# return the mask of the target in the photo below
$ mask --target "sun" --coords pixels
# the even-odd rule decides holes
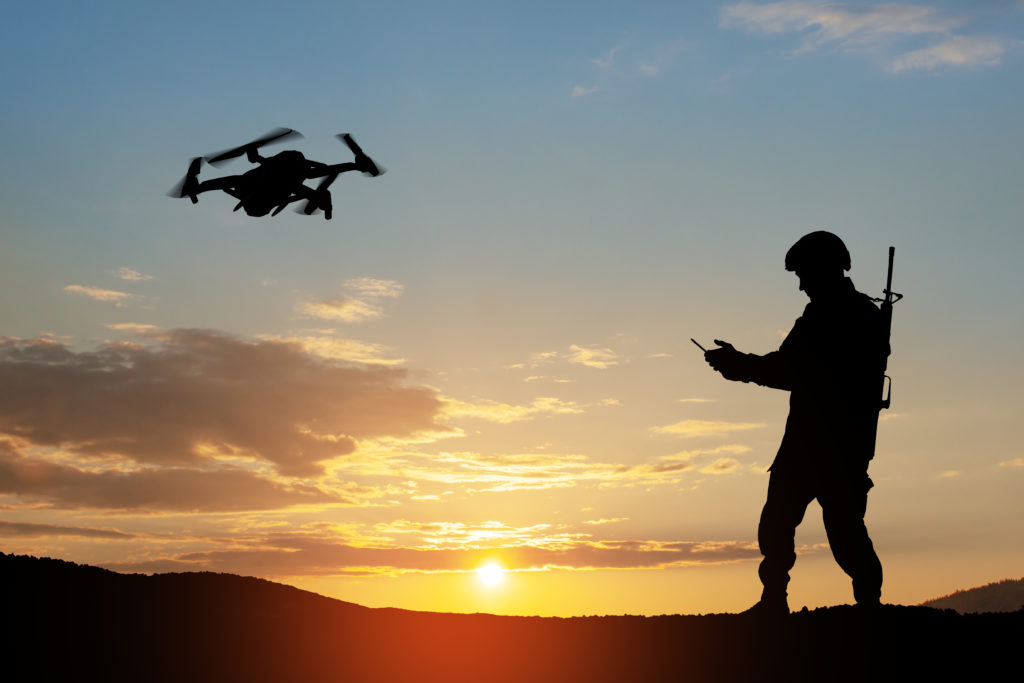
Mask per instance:
[[[496,562],[489,562],[475,569],[479,579],[485,584],[492,586],[496,585],[503,581],[506,570]]]

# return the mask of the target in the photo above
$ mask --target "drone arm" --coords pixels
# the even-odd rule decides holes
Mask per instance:
[[[309,179],[322,177],[332,175],[336,175],[350,171],[363,170],[359,164],[350,162],[331,165],[319,164],[316,169],[311,169],[307,176]]]

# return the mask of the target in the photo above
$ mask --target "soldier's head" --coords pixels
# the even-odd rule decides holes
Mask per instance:
[[[844,278],[844,273],[850,269],[851,265],[849,252],[842,240],[834,234],[826,231],[816,231],[803,236],[790,248],[785,257],[785,270],[794,272],[800,280],[800,290],[805,292],[812,300],[819,296],[836,288]]]

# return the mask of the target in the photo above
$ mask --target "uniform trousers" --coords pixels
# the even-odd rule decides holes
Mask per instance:
[[[785,598],[790,572],[795,563],[795,533],[804,516],[807,506],[816,498],[822,507],[824,524],[832,553],[838,564],[852,579],[855,600],[859,603],[877,603],[881,594],[882,568],[864,523],[868,491],[873,485],[864,467],[826,469],[801,467],[778,463],[771,468],[767,499],[761,514],[758,530],[758,540],[763,559],[759,567],[759,576],[764,587],[763,599]]]

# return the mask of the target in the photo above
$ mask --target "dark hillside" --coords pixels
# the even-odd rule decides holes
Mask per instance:
[[[932,607],[940,609],[952,609],[962,614],[971,613],[994,612],[1012,612],[1024,608],[1024,578],[1015,580],[1009,579],[988,584],[980,587],[958,591],[950,595],[924,602],[923,606]]]
[[[738,615],[550,618],[444,614],[360,607],[263,580],[219,574],[124,575],[61,561],[0,554],[5,619],[16,631],[4,642],[4,680],[248,682],[375,681],[756,681],[760,680],[857,681],[921,680],[960,674],[977,681],[1015,659],[1024,624],[1024,613],[964,615],[922,607],[887,606],[866,615],[849,606],[820,609],[766,622]]]

